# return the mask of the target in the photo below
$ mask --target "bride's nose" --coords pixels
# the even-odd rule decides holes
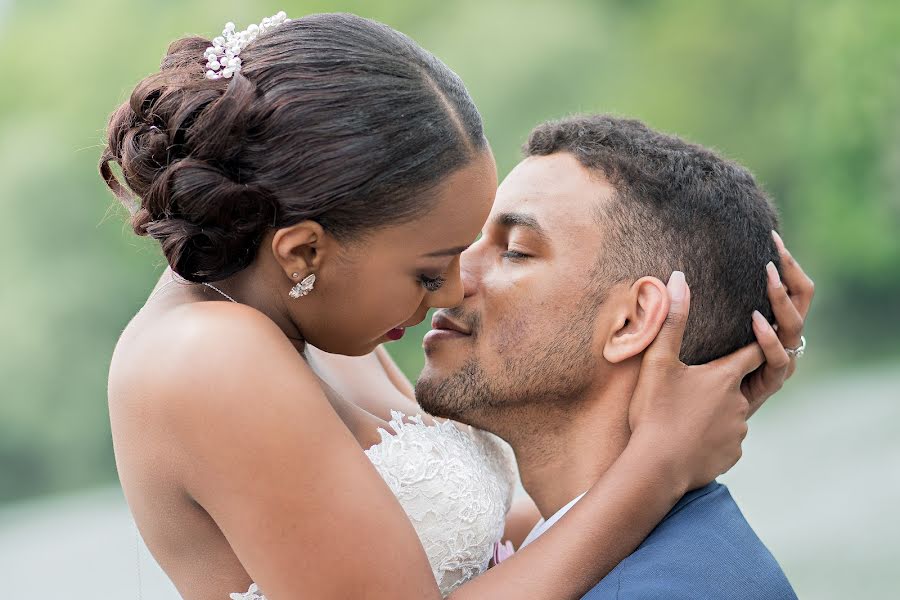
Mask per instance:
[[[477,250],[478,243],[476,243],[462,254],[460,258],[460,277],[462,282],[464,297],[468,297],[474,294],[478,286],[478,283],[481,277],[481,255]]]

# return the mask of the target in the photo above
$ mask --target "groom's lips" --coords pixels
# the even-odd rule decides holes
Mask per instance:
[[[432,330],[440,330],[453,331],[465,335],[470,335],[471,332],[456,323],[440,311],[437,311],[432,318]]]
[[[470,336],[470,332],[447,317],[439,311],[433,316],[432,323],[432,329],[425,336],[423,340],[423,346],[427,351],[428,347],[441,341],[464,338]]]

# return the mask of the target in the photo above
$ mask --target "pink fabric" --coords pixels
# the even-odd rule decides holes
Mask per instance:
[[[514,554],[515,550],[511,542],[507,540],[505,543],[497,542],[494,547],[493,557],[493,561],[495,565],[499,564]]]

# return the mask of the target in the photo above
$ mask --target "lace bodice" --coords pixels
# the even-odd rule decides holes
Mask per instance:
[[[461,584],[486,570],[496,543],[500,541],[515,482],[515,467],[511,448],[494,435],[469,427],[460,428],[450,421],[426,426],[420,417],[407,418],[399,412],[392,412],[391,432],[381,429],[381,442],[365,452],[400,503],[413,525],[424,548],[439,588],[444,597]],[[246,594],[231,594],[232,600],[266,600],[255,583]]]

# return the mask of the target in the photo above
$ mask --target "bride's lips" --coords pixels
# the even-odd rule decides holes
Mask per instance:
[[[432,320],[432,328],[425,336],[423,340],[423,346],[426,347],[437,342],[447,340],[465,338],[471,336],[470,332],[450,319],[440,312],[436,312]]]
[[[414,318],[406,322],[402,325],[389,330],[384,336],[386,338],[390,341],[396,341],[404,337],[405,332],[408,328],[417,326],[419,324],[424,320],[424,314],[423,317],[418,319]]]

